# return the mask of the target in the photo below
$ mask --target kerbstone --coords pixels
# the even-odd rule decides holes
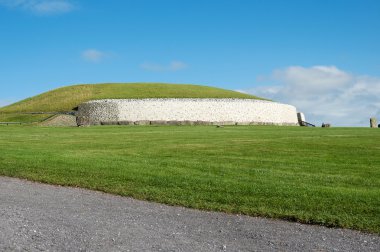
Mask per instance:
[[[137,120],[139,121],[135,121],[134,124],[137,125],[150,125],[150,121],[148,120]]]
[[[151,121],[150,124],[153,125],[167,125],[167,121],[161,120],[157,120],[155,121]]]
[[[134,125],[134,122],[132,121],[118,121],[118,124],[121,125]]]

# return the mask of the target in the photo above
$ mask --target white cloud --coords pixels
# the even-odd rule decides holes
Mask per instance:
[[[273,75],[277,79],[296,87],[300,89],[305,89],[309,92],[310,91],[319,92],[323,92],[332,88],[339,88],[345,86],[352,78],[349,74],[344,72],[340,70],[334,66],[314,66],[310,68],[306,68],[298,66],[291,66],[284,70],[276,70]]]
[[[0,0],[0,4],[9,8],[16,9],[20,9],[32,12],[36,14],[43,15],[49,15],[65,13],[73,11],[75,8],[74,4],[68,0]]]
[[[88,49],[84,51],[83,51],[81,55],[84,60],[95,63],[101,62],[101,61],[110,56],[110,54],[99,50],[93,49]]]
[[[178,71],[187,68],[187,64],[183,63],[185,62],[177,61],[171,61],[168,65],[164,65],[153,63],[151,63],[147,62],[140,65],[142,69],[149,71],[155,72],[159,72]]]
[[[334,126],[369,126],[369,118],[375,116],[380,120],[380,78],[376,77],[354,75],[341,70],[334,66],[315,66],[308,68],[297,66],[292,66],[285,69],[275,70],[272,75],[272,80],[277,84],[270,86],[261,86],[246,90],[250,93],[277,101],[291,104],[297,107],[298,110],[304,112],[306,116],[306,120],[319,125],[323,122],[330,123]]]

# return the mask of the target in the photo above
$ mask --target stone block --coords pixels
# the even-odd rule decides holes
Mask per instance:
[[[303,123],[303,122],[307,121],[305,120],[305,116],[302,112],[298,112],[297,115],[298,122],[301,126]]]
[[[118,122],[116,121],[103,121],[105,122],[100,122],[101,125],[118,125]]]
[[[180,121],[180,125],[187,126],[193,126],[195,122],[194,121],[190,121],[186,120],[184,121]]]
[[[137,125],[150,125],[151,121],[147,120],[138,120],[140,121],[135,121],[134,124]]]
[[[372,128],[376,128],[377,126],[377,119],[373,117],[371,118],[370,119],[370,127]]]
[[[177,121],[173,120],[171,121],[167,121],[167,124],[173,126],[177,126],[181,125],[180,122],[181,121]]]
[[[157,126],[163,125],[167,125],[167,121],[161,120],[156,120],[154,121],[150,121],[150,125],[159,125]]]
[[[204,121],[196,121],[195,120],[194,125],[212,125],[212,122]]]
[[[118,124],[121,125],[133,125],[135,124],[131,121],[118,121]]]
[[[322,127],[325,128],[331,127],[331,124],[327,123],[322,123]]]

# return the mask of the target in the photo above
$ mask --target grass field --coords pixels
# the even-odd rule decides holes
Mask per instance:
[[[0,126],[0,174],[56,184],[83,187],[136,198],[195,208],[286,219],[294,221],[355,229],[376,233],[380,233],[380,130],[367,128],[326,128],[240,126],[219,128],[208,126],[155,127],[151,126],[127,127],[109,126],[85,128],[55,128],[23,126]]]

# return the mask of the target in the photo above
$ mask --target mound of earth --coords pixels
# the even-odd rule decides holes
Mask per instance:
[[[262,98],[251,95],[229,90],[218,88],[198,85],[176,84],[146,83],[132,83],[130,84],[95,84],[77,85],[60,88],[35,96],[7,106],[0,109],[0,113],[20,113],[43,112],[65,112],[74,110],[80,104],[91,100],[108,99],[131,99],[154,98],[233,98],[256,99],[262,99]]]

